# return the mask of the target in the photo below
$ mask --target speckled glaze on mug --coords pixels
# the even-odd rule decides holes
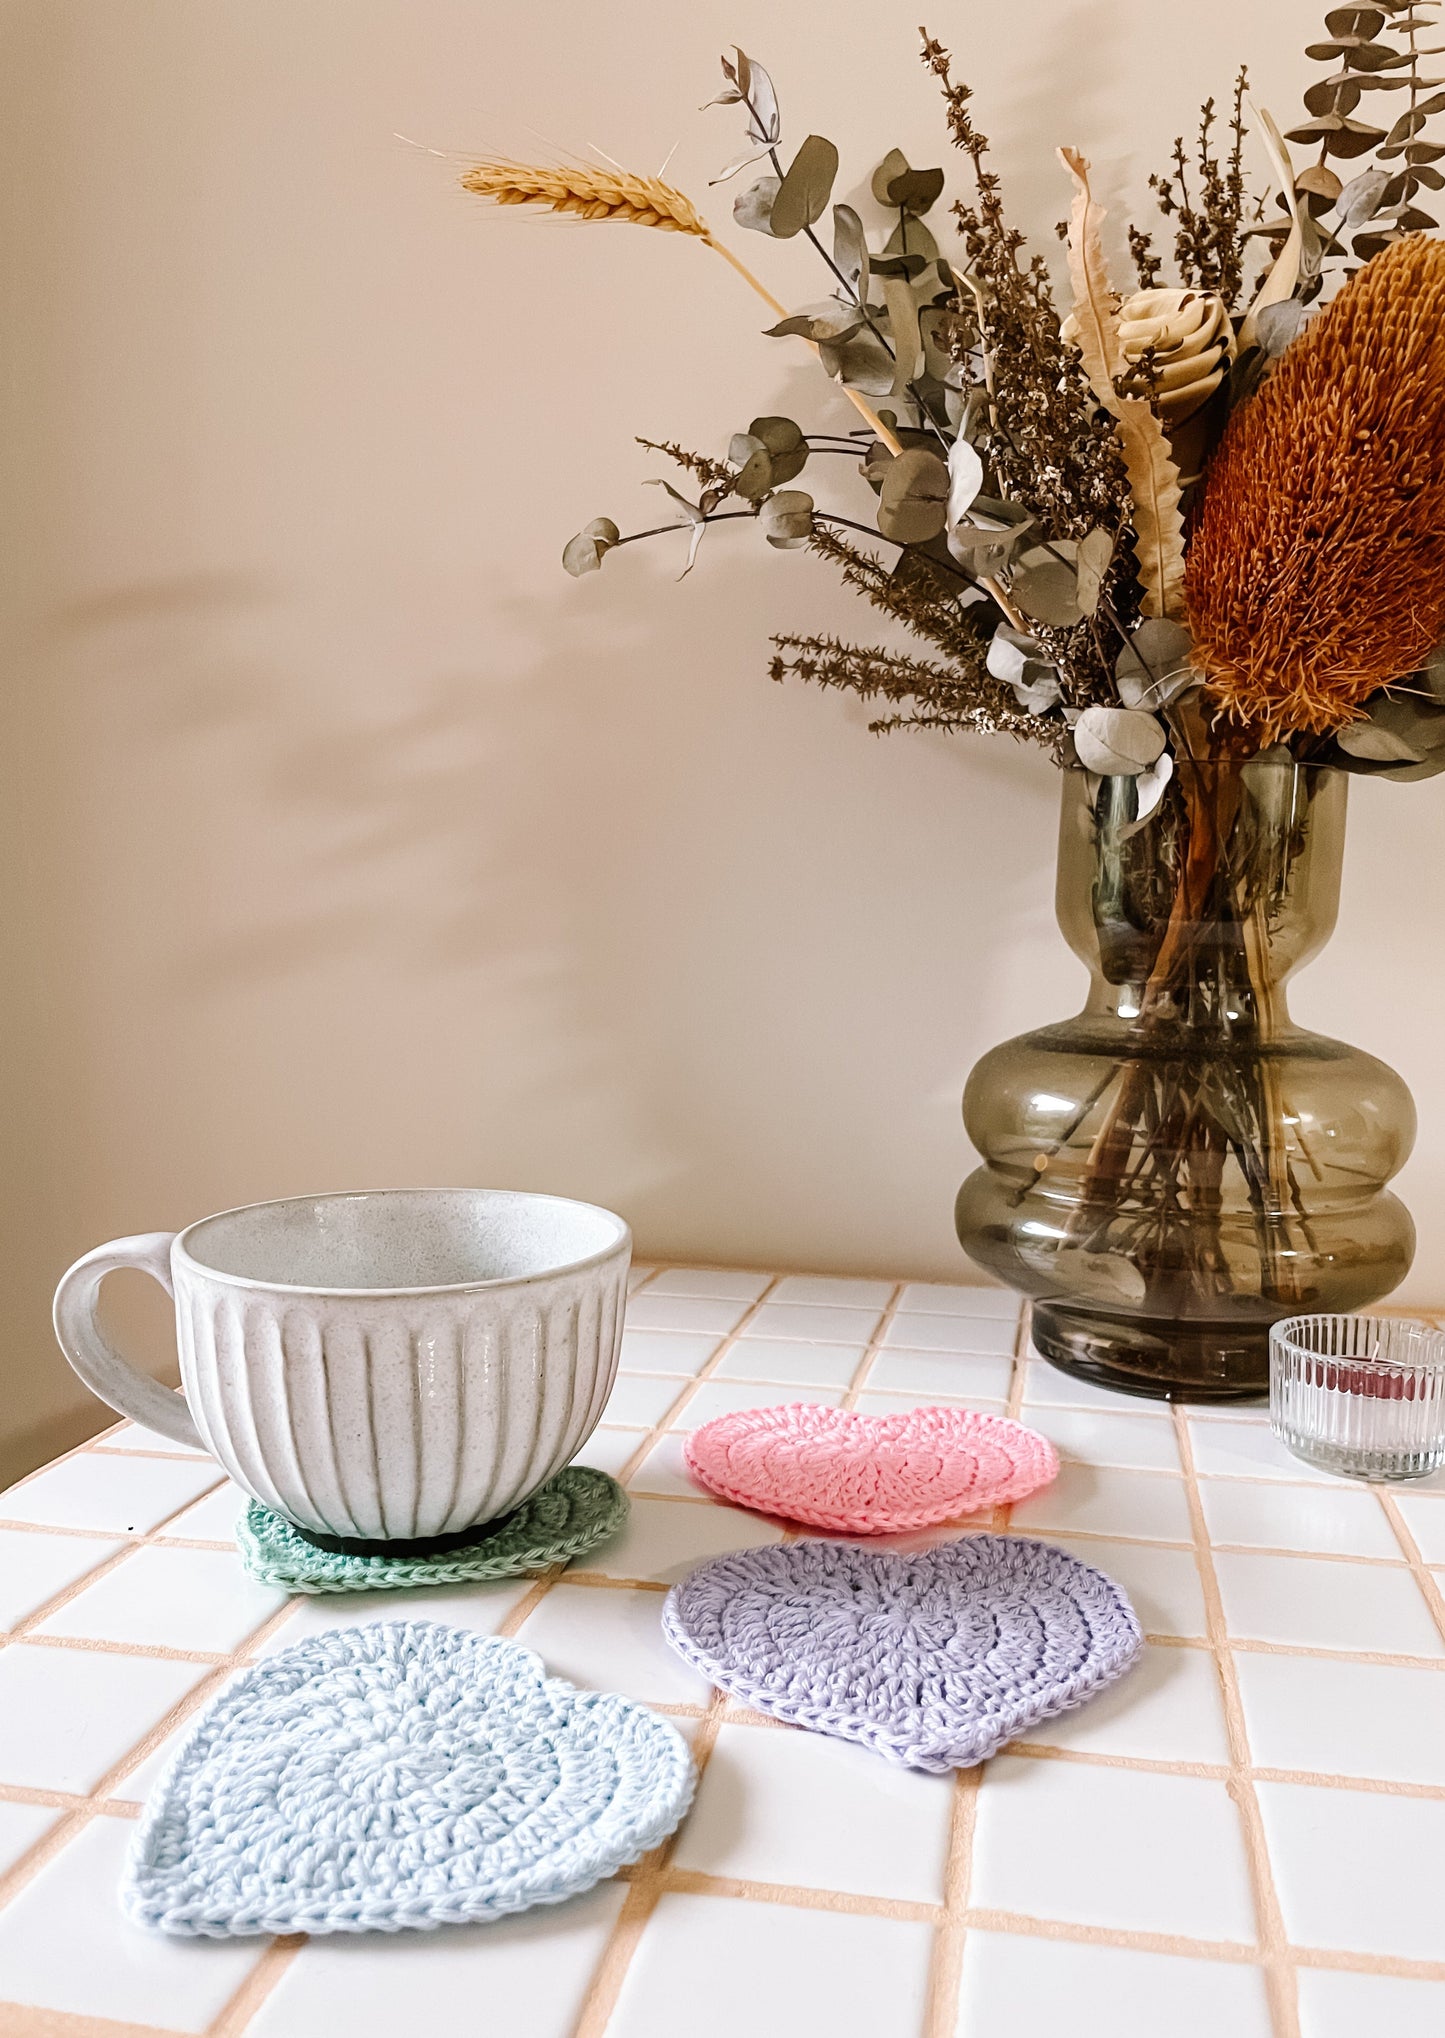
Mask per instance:
[[[597,1424],[616,1373],[632,1242],[625,1222],[599,1207],[540,1194],[462,1189],[420,1189],[325,1195],[250,1205],[200,1220],[182,1231],[119,1239],[84,1256],[63,1277],[55,1298],[55,1330],[68,1360],[90,1388],[118,1411],[174,1440],[206,1447],[245,1491],[308,1533],[391,1543],[451,1537],[510,1512],[572,1458]],[[109,1344],[94,1317],[103,1276],[126,1265],[149,1271],[175,1299],[182,1392],[137,1373]]]

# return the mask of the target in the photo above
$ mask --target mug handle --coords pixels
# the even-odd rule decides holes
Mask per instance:
[[[95,1312],[101,1284],[107,1273],[130,1266],[150,1274],[173,1297],[169,1255],[175,1232],[157,1232],[115,1240],[86,1254],[67,1270],[55,1293],[53,1317],[57,1338],[72,1368],[97,1396],[120,1413],[170,1439],[202,1450],[206,1447],[197,1430],[183,1394],[138,1371],[111,1346],[98,1325]]]

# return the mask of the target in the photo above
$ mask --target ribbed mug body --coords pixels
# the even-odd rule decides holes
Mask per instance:
[[[616,1375],[629,1255],[623,1246],[614,1263],[507,1284],[422,1293],[298,1296],[218,1279],[179,1257],[173,1262],[182,1386],[205,1444],[244,1491],[306,1529],[334,1536],[390,1541],[441,1537],[505,1515],[569,1461],[596,1425]]]

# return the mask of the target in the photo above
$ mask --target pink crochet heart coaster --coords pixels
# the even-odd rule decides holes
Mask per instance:
[[[803,1403],[733,1412],[701,1426],[685,1439],[684,1459],[697,1480],[724,1499],[793,1521],[842,1532],[877,1534],[915,1530],[1025,1497],[1057,1476],[1058,1456],[1048,1439],[1009,1418],[935,1405],[900,1414],[872,1416]]]

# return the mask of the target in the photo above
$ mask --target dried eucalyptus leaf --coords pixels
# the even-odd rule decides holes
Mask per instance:
[[[894,354],[893,395],[906,397],[910,385],[923,368],[923,344],[919,333],[917,308],[911,287],[907,281],[884,274],[882,284]]]
[[[1375,216],[1385,198],[1391,181],[1390,174],[1382,169],[1372,169],[1350,180],[1342,189],[1336,209],[1341,226],[1348,229],[1361,225]]]
[[[779,549],[797,549],[805,544],[813,529],[814,499],[804,491],[783,490],[773,495],[762,506],[759,519],[769,544]]]
[[[1115,672],[1120,698],[1128,708],[1163,708],[1199,679],[1189,662],[1192,646],[1188,630],[1171,619],[1151,618],[1141,623],[1116,658]]]
[[[750,432],[733,434],[730,439],[727,458],[730,464],[738,468],[743,467],[751,456],[759,450],[766,450],[764,441]]]
[[[1025,665],[1022,679],[1012,683],[1012,690],[1019,705],[1032,715],[1037,716],[1048,712],[1061,701],[1062,691],[1059,673],[1056,667],[1041,660],[1027,660]]]
[[[1068,559],[1057,556],[1062,547],[1057,541],[1052,549],[1037,547],[1021,555],[1012,568],[1010,591],[1031,619],[1050,627],[1067,628],[1081,620],[1082,612],[1078,597],[1078,577],[1074,566]]]
[[[1342,188],[1339,176],[1322,163],[1308,166],[1296,175],[1294,187],[1297,193],[1303,191],[1332,203],[1339,198]]]
[[[735,198],[733,206],[734,221],[739,227],[771,235],[773,231],[771,222],[772,212],[782,182],[775,174],[769,173],[760,177]]]
[[[1173,774],[1173,758],[1166,748],[1153,765],[1137,775],[1133,781],[1136,792],[1136,805],[1133,818],[1120,829],[1120,840],[1127,840],[1141,829],[1158,809]]]
[[[1095,528],[1079,541],[1075,560],[1077,580],[1076,598],[1082,615],[1089,616],[1096,613],[1103,583],[1113,559],[1114,539],[1104,528]]]
[[[753,142],[765,146],[775,144],[781,137],[781,125],[776,93],[769,75],[763,66],[748,58],[741,48],[735,47],[733,62],[724,55],[720,60],[726,83],[722,91],[706,106],[743,103],[748,109],[748,134]]]
[[[809,135],[802,144],[787,171],[773,203],[770,218],[770,231],[776,238],[790,238],[817,221],[827,208],[839,161],[838,151],[832,142],[818,135]]]
[[[1140,710],[1094,706],[1084,709],[1073,729],[1074,747],[1083,767],[1102,776],[1135,776],[1154,764],[1166,746],[1166,730],[1156,717]]]
[[[599,569],[603,555],[620,541],[619,527],[609,518],[597,518],[592,520],[567,543],[562,556],[563,568],[575,578]]]
[[[1325,28],[1330,35],[1338,37],[1360,37],[1368,41],[1378,34],[1385,22],[1385,10],[1374,6],[1350,6],[1329,11],[1325,18]]]
[[[1338,731],[1335,744],[1348,756],[1376,763],[1420,764],[1445,749],[1445,708],[1433,699],[1402,691],[1385,691],[1371,698],[1366,716]]]
[[[941,458],[925,448],[912,448],[897,456],[884,471],[878,513],[878,525],[881,535],[901,544],[923,543],[946,530],[950,472]]]
[[[944,188],[945,177],[942,169],[916,170],[907,167],[887,181],[885,202],[914,215],[926,213],[938,199]]]
[[[1013,686],[1024,684],[1029,665],[1047,662],[1041,645],[1032,637],[1017,631],[1007,624],[1000,624],[990,641],[985,661],[987,673],[1003,683]]]
[[[758,501],[767,496],[777,480],[783,478],[777,475],[773,458],[765,446],[757,445],[742,464],[733,484],[733,492],[744,500]]]
[[[860,302],[866,301],[870,273],[868,248],[861,218],[854,208],[845,204],[835,204],[833,208],[834,234],[833,261],[855,291]]]
[[[906,157],[900,149],[892,148],[873,171],[870,181],[870,189],[875,200],[881,205],[887,205],[891,203],[888,193],[889,186],[894,178],[906,173],[909,167]]]
[[[909,211],[894,229],[884,249],[884,257],[920,257],[925,264],[936,262],[941,258],[938,245],[929,228],[913,213]]]
[[[766,337],[801,336],[820,344],[827,343],[841,346],[862,329],[862,321],[856,317],[803,312],[791,315],[763,332]]]
[[[748,436],[765,447],[770,458],[773,485],[779,485],[793,479],[804,467],[810,453],[805,435],[793,419],[777,416],[754,418],[749,427]]]
[[[1308,308],[1297,298],[1291,297],[1259,309],[1255,316],[1255,340],[1265,361],[1277,358],[1298,334],[1308,315]]]
[[[847,386],[871,396],[886,396],[892,391],[894,362],[874,332],[855,326],[852,334],[844,338],[819,342],[820,358],[827,373]]]
[[[947,528],[951,532],[965,521],[983,486],[984,468],[981,456],[969,441],[960,436],[951,447],[948,459],[949,489],[947,503]]]

